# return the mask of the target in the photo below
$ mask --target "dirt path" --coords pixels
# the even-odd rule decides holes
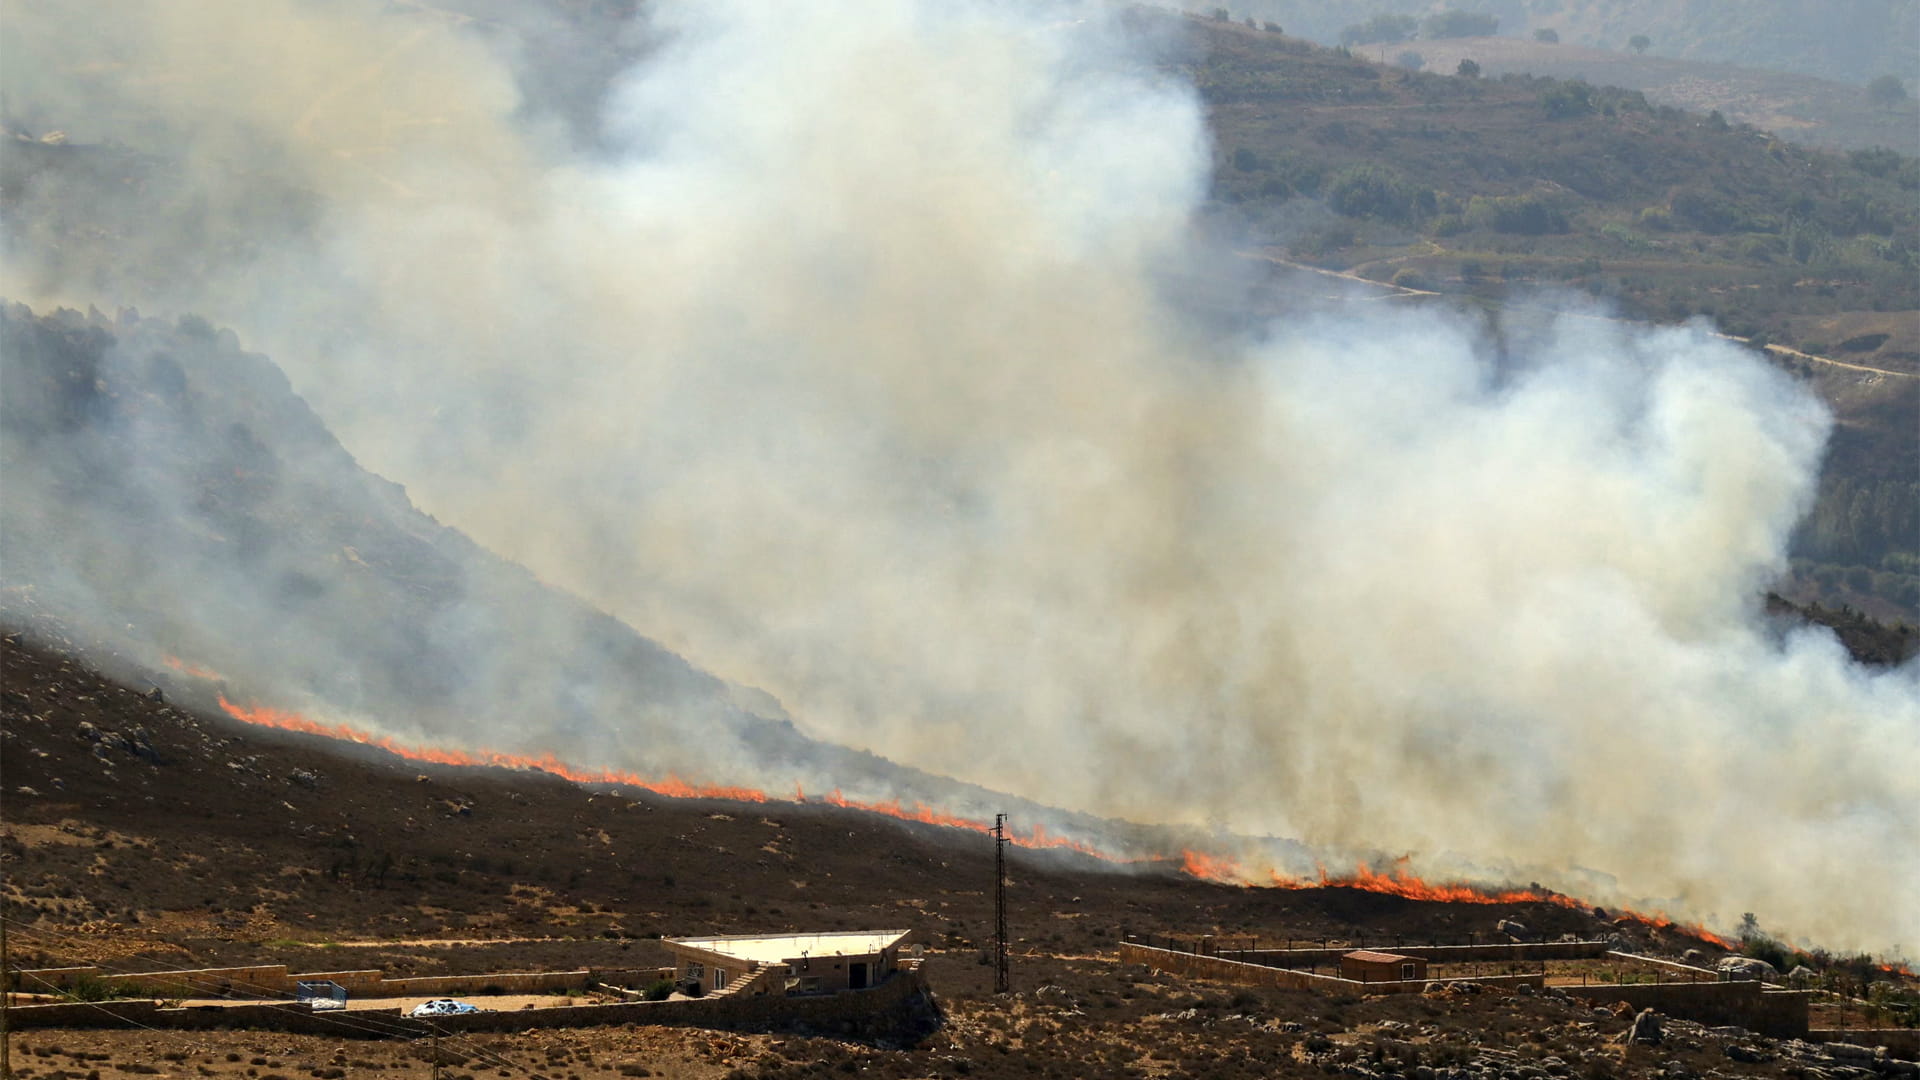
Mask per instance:
[[[1358,272],[1333,270],[1298,262],[1263,252],[1239,251],[1239,255],[1291,269],[1366,285],[1381,291],[1380,300],[1405,296],[1445,296],[1450,294],[1395,285],[1361,276]],[[1920,378],[1920,372],[1908,372],[1843,361],[1778,345],[1758,346],[1768,353],[1868,374],[1897,378]],[[1547,309],[1561,315],[1642,326],[1657,325],[1618,316],[1608,316],[1554,309]],[[1389,264],[1417,257],[1449,254],[1443,248],[1417,255],[1404,255],[1368,261],[1361,266]],[[1751,339],[1715,332],[1714,337],[1752,347]],[[1501,306],[1523,307],[1526,305],[1506,305]]]

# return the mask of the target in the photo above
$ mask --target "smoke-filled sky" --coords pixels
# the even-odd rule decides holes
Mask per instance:
[[[1232,334],[1182,309],[1168,284],[1232,275],[1193,223],[1208,185],[1205,116],[1195,94],[1154,65],[1170,43],[1097,6],[920,0],[662,0],[595,40],[623,60],[589,88],[557,79],[527,35],[565,33],[402,4],[149,0],[100,14],[61,3],[7,0],[0,56],[7,110],[18,120],[185,159],[200,212],[143,223],[107,266],[51,250],[28,215],[11,224],[0,289],[17,299],[196,310],[272,356],[363,465],[404,484],[420,506],[729,680],[767,690],[812,734],[1069,809],[1412,855],[1416,870],[1487,866],[1599,899],[1632,899],[1728,926],[1742,913],[1838,947],[1913,947],[1920,930],[1920,667],[1870,675],[1824,633],[1766,626],[1758,596],[1784,569],[1788,529],[1809,503],[1829,419],[1804,390],[1700,327],[1652,330],[1578,317],[1496,347],[1476,320],[1357,304]],[[492,746],[542,748],[538,717],[511,730],[448,734]],[[605,715],[634,758],[609,764],[645,768],[645,734]]]

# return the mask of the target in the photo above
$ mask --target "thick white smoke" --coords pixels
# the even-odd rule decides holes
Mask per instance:
[[[1208,181],[1203,107],[1154,64],[1158,43],[1103,7],[886,0],[852,3],[657,2],[627,28],[637,59],[609,91],[596,145],[580,150],[520,100],[497,34],[432,11],[277,0],[246,5],[157,2],[127,7],[103,76],[100,29],[49,7],[14,4],[15,35],[52,45],[7,91],[98,137],[163,130],[225,202],[257,215],[262,174],[313,197],[313,227],[168,289],[273,356],[363,463],[406,484],[427,509],[728,679],[770,690],[810,733],[1052,804],[1139,820],[1199,822],[1330,846],[1411,852],[1415,869],[1497,863],[1540,882],[1729,923],[1743,910],[1830,944],[1882,948],[1920,936],[1920,668],[1870,676],[1822,632],[1778,633],[1757,612],[1816,476],[1828,419],[1801,389],[1699,327],[1653,331],[1577,318],[1503,356],[1471,321],[1435,312],[1347,308],[1228,340],[1169,300],[1166,285],[1216,266],[1191,227]],[[76,297],[84,282],[50,275],[31,245],[17,245],[4,279],[15,293]],[[161,254],[200,242],[159,222],[144,237]],[[541,747],[539,730],[464,734],[491,745]]]

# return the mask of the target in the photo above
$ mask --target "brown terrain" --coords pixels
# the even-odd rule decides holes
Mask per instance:
[[[1118,940],[1180,932],[1390,944],[1487,936],[1506,918],[1542,937],[1619,935],[1634,952],[1722,951],[1693,935],[1554,904],[1436,904],[1347,888],[1289,891],[1208,884],[1168,869],[1124,874],[1072,853],[1015,851],[1010,858],[1013,996],[995,997],[982,946],[991,938],[992,846],[976,834],[829,806],[685,800],[576,784],[533,771],[428,766],[334,740],[258,729],[156,700],[149,687],[116,685],[74,659],[10,634],[0,639],[4,669],[2,889],[14,969],[94,963],[113,973],[279,962],[297,971],[379,968],[394,976],[661,965],[660,935],[912,927],[940,1013],[916,1029],[876,1038],[804,1029],[751,1033],[631,1026],[451,1036],[441,1041],[447,1076],[955,1076],[1572,1076],[1841,1075],[1825,1049],[1669,1019],[1660,1046],[1624,1045],[1633,1011],[1598,1009],[1557,994],[1437,994],[1365,999],[1208,984],[1118,963]],[[427,1040],[371,1038],[345,1022],[339,1038],[255,1031],[31,1030],[11,1037],[17,1076],[431,1076]],[[493,1008],[538,1005],[537,999],[480,998]]]
[[[1547,44],[1519,37],[1441,39],[1388,47],[1387,56],[1408,47],[1420,50],[1429,70],[1451,73],[1463,58],[1474,60],[1488,76],[1519,72],[1640,90],[1652,101],[1702,114],[1719,110],[1730,122],[1747,124],[1797,142],[1837,149],[1888,146],[1910,155],[1920,148],[1914,103],[1908,101],[1890,109],[1874,106],[1863,87],[1795,73],[1562,44]]]

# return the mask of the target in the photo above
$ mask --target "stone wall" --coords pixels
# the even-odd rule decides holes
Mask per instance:
[[[1430,980],[1361,981],[1291,969],[1247,962],[1225,956],[1210,956],[1164,949],[1133,942],[1121,942],[1120,963],[1137,963],[1165,972],[1244,985],[1282,989],[1378,995],[1421,992]],[[1492,987],[1509,987],[1525,984],[1537,989],[1544,986],[1545,976],[1541,973],[1475,977],[1468,981]]]
[[[804,1024],[820,1030],[877,1033],[909,1024],[914,1009],[931,1008],[931,994],[917,970],[903,968],[874,988],[828,995],[793,997],[778,994],[723,996],[707,999],[589,1005],[467,1014],[436,1018],[432,1025],[445,1032],[501,1031],[627,1024],[643,1024],[755,1030],[782,1029]],[[167,1008],[148,1000],[20,1006],[10,1009],[10,1027],[15,1030],[58,1028],[263,1029],[344,1038],[376,1038],[429,1033],[429,1024],[386,1009],[312,1012],[304,1003],[287,1002]]]
[[[1623,1000],[1636,1009],[1653,1008],[1662,1013],[1709,1024],[1733,1024],[1775,1037],[1806,1037],[1809,1026],[1809,996],[1806,992],[1768,990],[1758,982],[1750,981],[1680,982],[1624,985],[1608,984],[1560,987],[1571,996],[1604,1005]]]
[[[1871,1047],[1885,1047],[1890,1056],[1912,1059],[1920,1058],[1920,1029],[1810,1029],[1806,1036],[1808,1041],[1826,1043],[1846,1043]]]
[[[388,979],[379,969],[290,973],[285,965],[251,966],[121,974],[110,974],[96,966],[16,971],[15,984],[24,991],[65,990],[88,978],[110,987],[132,988],[144,995],[175,998],[244,997],[283,998],[294,996],[299,981],[332,981],[346,989],[350,997],[431,997],[492,993],[527,994],[586,989],[591,982],[627,982],[646,976],[649,983],[657,978],[652,968],[506,973],[457,976],[436,976]]]
[[[1495,943],[1460,945],[1391,945],[1376,942],[1369,946],[1372,950],[1425,959],[1433,964],[1590,959],[1605,956],[1609,948],[1604,940],[1575,942]],[[1209,947],[1204,938],[1195,948],[1204,954],[1275,967],[1302,968],[1317,966],[1337,967],[1342,956],[1356,950],[1358,946],[1286,949],[1235,948],[1238,938],[1215,939]],[[1172,940],[1155,938],[1134,943],[1152,947],[1151,941]],[[1195,951],[1174,946],[1170,951]]]

